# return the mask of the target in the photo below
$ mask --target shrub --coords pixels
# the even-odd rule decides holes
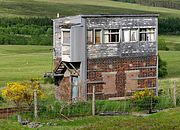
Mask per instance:
[[[162,60],[160,56],[158,54],[158,77],[163,78],[168,74],[167,69],[167,62]]]
[[[4,99],[0,93],[0,104],[4,102]]]
[[[37,95],[42,98],[44,95],[44,94],[41,88],[40,84],[37,79],[31,79],[31,82],[26,82],[22,83],[16,82],[12,82],[7,84],[7,88],[6,86],[2,91],[2,97],[3,95],[4,99],[6,99],[15,103],[17,107],[19,107],[24,103],[25,103],[30,107],[31,107],[33,100],[34,92],[35,88],[37,91]]]
[[[169,49],[166,44],[165,39],[159,38],[158,41],[158,50],[163,50],[168,51]]]
[[[160,99],[156,96],[155,95],[154,91],[149,90],[149,89],[146,88],[142,91],[138,91],[133,94],[134,98],[133,99],[133,105],[141,110],[149,110],[150,113],[153,109],[154,109],[157,104],[158,104],[159,100],[157,99]]]

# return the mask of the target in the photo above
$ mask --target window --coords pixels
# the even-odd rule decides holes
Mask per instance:
[[[89,44],[93,44],[93,30],[88,30],[87,33],[87,43]]]
[[[104,43],[108,43],[119,42],[119,29],[111,29],[107,30],[104,30]]]
[[[155,29],[153,28],[144,28],[142,29],[141,27],[140,32],[140,36],[139,37],[140,41],[155,41]]]
[[[125,29],[127,30],[123,30],[122,33],[123,37],[122,41],[125,42],[130,42],[137,41],[137,29]]]
[[[100,44],[102,42],[101,38],[102,40],[101,30],[97,29],[95,31],[95,44]]]
[[[66,30],[68,31],[63,30],[62,32],[63,34],[62,33],[63,36],[62,43],[66,43],[70,44],[70,31]]]

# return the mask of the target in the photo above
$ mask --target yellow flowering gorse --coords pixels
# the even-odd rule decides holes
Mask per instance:
[[[36,80],[31,80],[31,82],[27,82],[21,83],[17,82],[7,83],[7,87],[5,87],[2,91],[2,96],[6,99],[10,101],[12,101],[18,106],[23,103],[27,103],[30,107],[31,103],[32,105],[34,90],[37,90],[37,93],[38,97],[43,98],[44,96],[44,92],[43,92],[39,82]]]

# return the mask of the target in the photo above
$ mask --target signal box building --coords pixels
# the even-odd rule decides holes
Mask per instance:
[[[158,14],[142,14],[138,15],[82,15],[53,19],[53,51],[55,66],[54,72],[55,84],[57,85],[56,90],[56,97],[60,99],[73,100],[81,99],[86,100],[91,99],[92,93],[92,86],[95,86],[95,93],[96,99],[106,99],[122,97],[130,95],[135,91],[142,90],[145,88],[155,90],[157,94],[158,86],[158,49],[157,45],[158,33]]]

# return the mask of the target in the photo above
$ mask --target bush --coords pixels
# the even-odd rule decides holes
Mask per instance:
[[[158,54],[158,77],[163,78],[168,74],[167,69],[167,64],[165,60],[164,62]]]
[[[134,98],[133,99],[133,105],[139,109],[142,110],[149,110],[150,113],[154,108],[155,108],[159,101],[159,97],[155,96],[155,95],[154,91],[148,90],[150,89],[144,88],[146,89],[142,91],[138,91],[133,94]]]
[[[0,104],[4,102],[4,99],[0,93]]]
[[[158,41],[158,50],[163,50],[168,51],[169,49],[166,44],[165,39],[159,38]]]

